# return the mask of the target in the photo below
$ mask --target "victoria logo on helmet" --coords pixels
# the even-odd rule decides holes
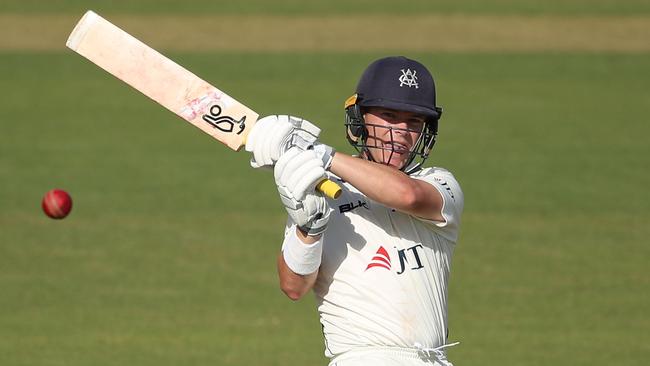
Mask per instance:
[[[401,69],[402,74],[399,78],[400,83],[400,87],[403,87],[405,85],[409,87],[415,87],[416,89],[420,88],[417,82],[416,70],[406,69],[407,70]]]

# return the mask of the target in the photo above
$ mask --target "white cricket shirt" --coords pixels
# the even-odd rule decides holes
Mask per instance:
[[[411,176],[429,182],[441,193],[444,200],[443,215],[445,222],[435,222],[410,216],[372,201],[348,183],[340,181],[343,192],[337,201],[329,201],[333,209],[327,230],[323,237],[323,257],[314,289],[325,340],[326,356],[331,357],[358,347],[376,346],[413,347],[417,342],[426,348],[433,348],[445,344],[447,328],[447,286],[453,250],[458,237],[459,221],[463,208],[463,194],[458,183],[451,173],[441,168],[427,168]]]

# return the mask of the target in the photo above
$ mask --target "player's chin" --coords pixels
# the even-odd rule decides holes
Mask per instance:
[[[397,169],[399,169],[403,168],[406,162],[407,154],[395,153],[383,164],[393,167]]]
[[[393,167],[397,169],[401,169],[405,164],[408,157],[408,152],[392,151],[385,149],[371,149],[372,153],[371,153],[373,161],[379,162],[385,165]]]

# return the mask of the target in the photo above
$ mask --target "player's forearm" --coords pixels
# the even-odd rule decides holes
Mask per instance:
[[[277,260],[277,264],[281,290],[291,299],[295,301],[303,297],[313,286],[317,277],[318,271],[307,275],[299,275],[293,272],[286,264],[281,252]]]
[[[299,299],[312,288],[316,280],[321,257],[321,235],[311,236],[296,226],[295,231],[286,237],[283,249],[278,258],[277,263],[281,289],[288,297],[295,301]],[[293,266],[293,267],[288,266],[286,258],[287,254]],[[306,248],[310,248],[303,251]]]
[[[431,196],[436,194],[435,189],[423,182],[411,178],[403,172],[388,166],[358,158],[337,152],[333,159],[330,171],[351,184],[373,200],[395,209],[425,217],[428,210],[434,206],[432,211],[436,211],[437,198]]]

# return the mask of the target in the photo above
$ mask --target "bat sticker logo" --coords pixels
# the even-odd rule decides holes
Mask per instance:
[[[202,119],[214,127],[224,132],[228,133],[232,133],[235,127],[235,124],[238,124],[239,131],[235,133],[238,135],[242,133],[246,126],[245,124],[246,116],[244,116],[238,121],[233,118],[229,116],[221,116],[222,110],[220,106],[215,104],[210,108],[209,113],[202,116]]]

